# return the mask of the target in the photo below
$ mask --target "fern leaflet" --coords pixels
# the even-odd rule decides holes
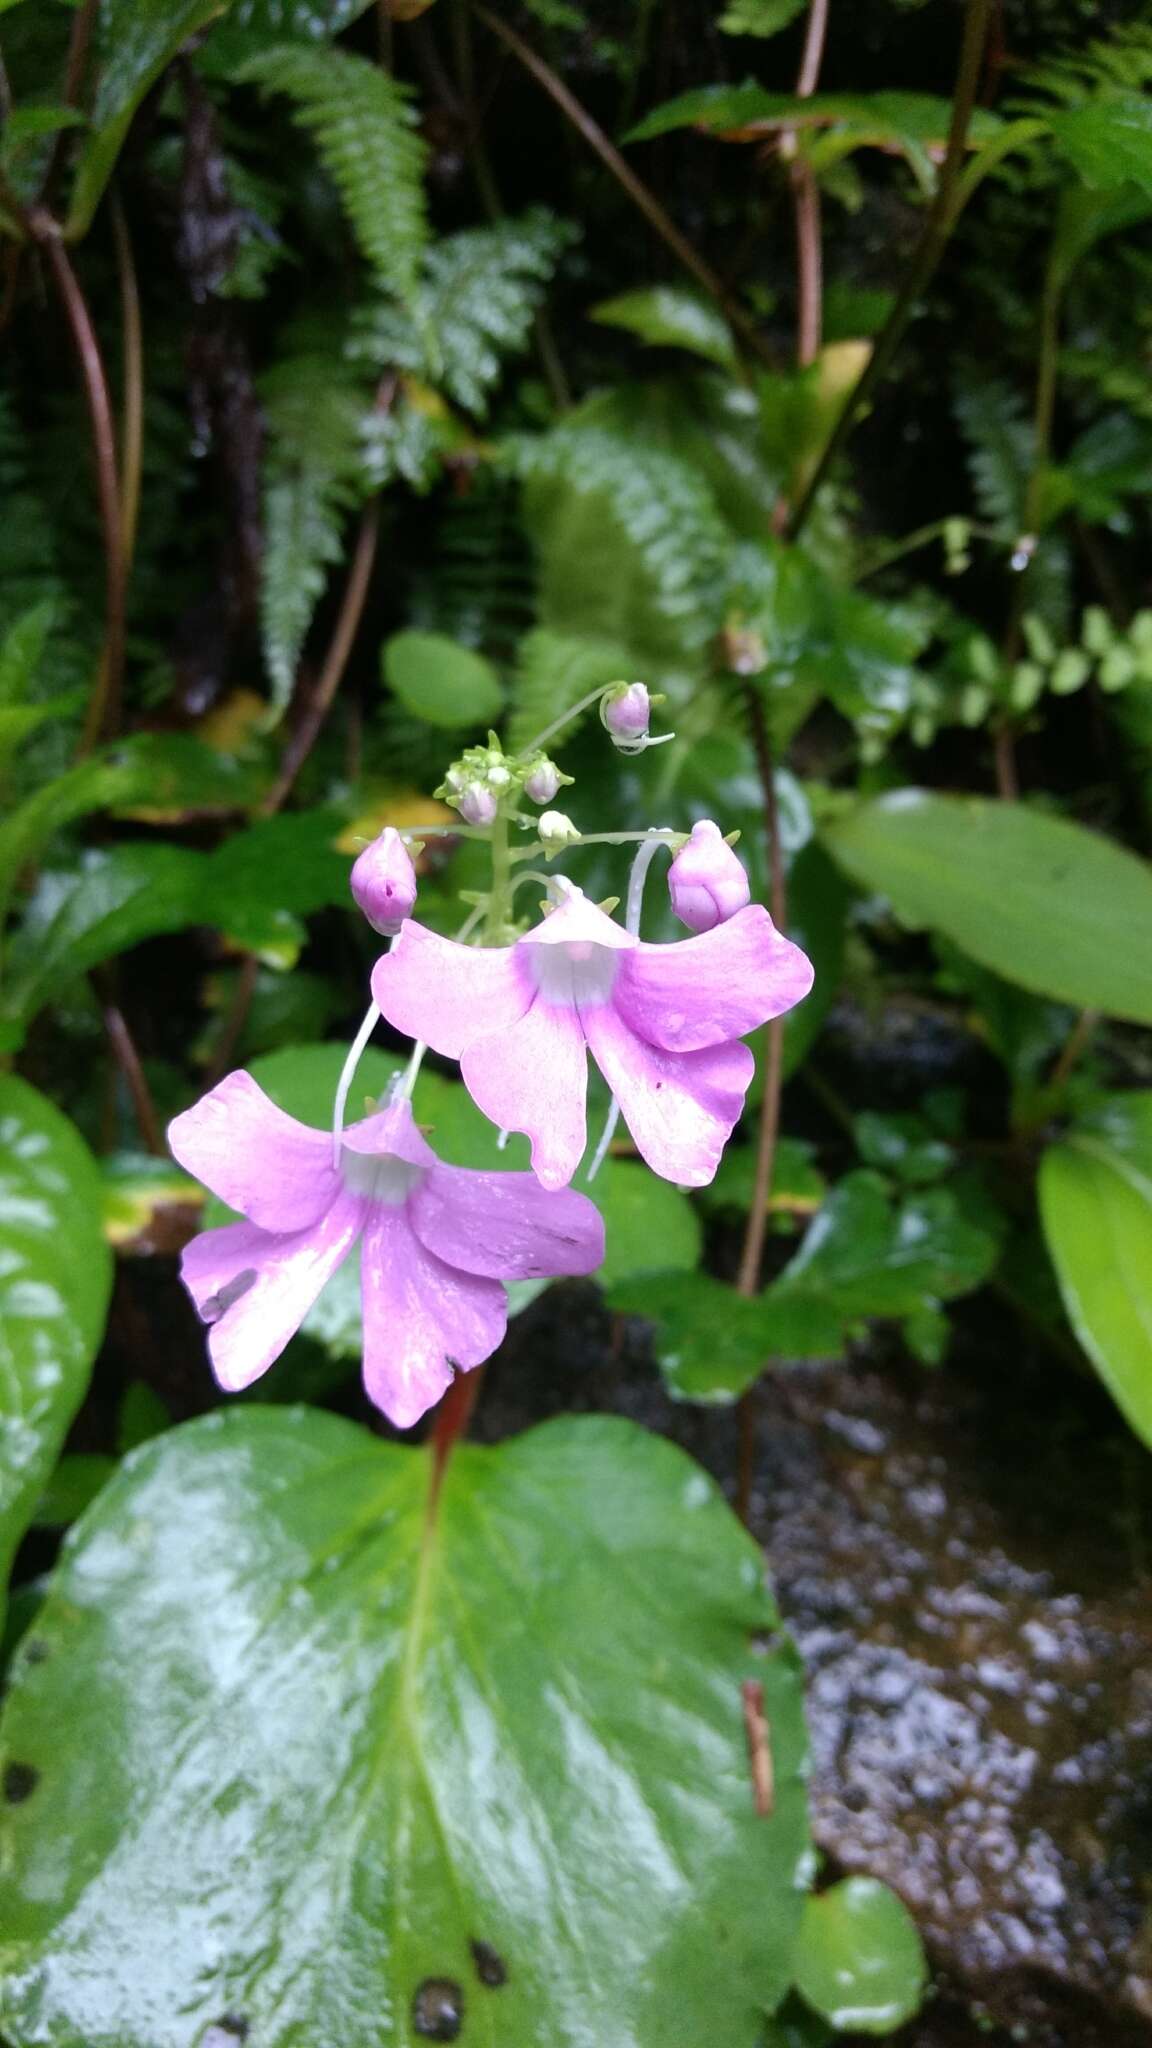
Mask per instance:
[[[283,45],[258,53],[236,75],[292,99],[299,124],[315,137],[320,158],[337,188],[362,251],[382,280],[406,303],[414,301],[427,234],[423,182],[426,154],[408,89],[370,61],[342,50]]]

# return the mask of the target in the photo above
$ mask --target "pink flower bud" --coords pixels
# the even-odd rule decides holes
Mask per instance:
[[[750,886],[743,866],[713,821],[703,820],[694,825],[690,838],[672,861],[668,877],[672,906],[677,917],[695,933],[707,932],[749,904]]]
[[[350,885],[354,899],[367,920],[378,933],[388,936],[396,934],[405,918],[411,915],[417,898],[417,879],[412,860],[398,831],[390,825],[359,855],[351,870]]]
[[[496,795],[479,781],[465,787],[455,801],[459,813],[466,823],[477,826],[489,825],[496,818],[498,806]]]
[[[604,700],[603,715],[604,723],[614,739],[633,742],[647,735],[650,721],[650,701],[648,689],[643,683],[637,682],[624,686]]]
[[[551,803],[558,793],[561,783],[560,771],[550,759],[542,758],[525,779],[524,791],[532,801],[542,805]]]

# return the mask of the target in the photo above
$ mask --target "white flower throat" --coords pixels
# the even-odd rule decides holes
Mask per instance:
[[[345,1145],[341,1145],[340,1172],[345,1189],[387,1206],[401,1206],[426,1171],[424,1167],[412,1164],[390,1153],[370,1154],[358,1152]]]
[[[525,946],[539,993],[547,1003],[572,1008],[602,1005],[610,1000],[621,961],[620,951],[591,941],[574,940],[558,943],[541,943]]]

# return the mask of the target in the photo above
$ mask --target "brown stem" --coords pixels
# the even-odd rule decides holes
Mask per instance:
[[[1085,1051],[1100,1020],[1100,1012],[1086,1008],[1080,1015],[1068,1036],[1057,1060],[1047,1085],[1048,1092],[1057,1096],[1062,1093],[1074,1069]]]
[[[375,499],[364,508],[344,596],[324,665],[301,720],[287,745],[278,777],[259,807],[262,815],[273,815],[282,807],[315,743],[340,684],[363,613],[375,560],[379,534],[379,505]]]
[[[157,1157],[166,1157],[166,1149],[155,1105],[145,1072],[125,1017],[117,1004],[99,991],[104,1026],[114,1058],[126,1083],[138,1128],[148,1152]]]
[[[1020,790],[1012,728],[1008,720],[1002,720],[994,727],[994,758],[997,793],[1001,800],[1014,802],[1019,799]]]
[[[797,161],[792,169],[798,272],[797,360],[801,369],[810,366],[819,355],[822,341],[822,259],[821,202],[818,184],[810,165]]]
[[[106,372],[88,306],[60,236],[57,223],[40,210],[29,216],[29,225],[43,249],[68,320],[85,387],[96,463],[97,483],[105,562],[105,638],[96,684],[89,701],[81,744],[84,753],[115,729],[119,715],[124,655],[125,579],[114,419]]]
[[[443,1397],[434,1415],[431,1438],[432,1446],[432,1464],[428,1503],[429,1518],[434,1515],[448,1462],[456,1444],[465,1434],[476,1405],[486,1368],[482,1365],[465,1372],[458,1373]]]
[[[734,303],[720,278],[681,233],[656,197],[631,168],[601,128],[551,68],[512,28],[480,5],[474,11],[487,28],[503,42],[544,89],[616,179],[680,263],[720,305],[731,325],[750,349],[763,357],[770,354],[753,325]]]
[[[141,312],[136,268],[127,224],[119,194],[112,194],[111,217],[119,277],[122,323],[123,403],[120,449],[121,505],[121,543],[125,577],[129,574],[134,550],[138,518],[142,464],[144,379]]]
[[[246,1025],[255,993],[259,971],[259,961],[255,955],[249,954],[243,959],[238,972],[236,991],[207,1075],[207,1088],[212,1088],[229,1072]]]
[[[758,1294],[779,1128],[782,1075],[783,1019],[768,1022],[764,1034],[764,1076],[759,1118],[752,1201],[746,1225],[736,1283],[737,1292],[748,1299]],[[754,682],[745,684],[745,699],[763,797],[770,872],[770,905],[773,921],[782,931],[787,918],[786,887],[772,756],[763,704]],[[737,1512],[747,1524],[756,1452],[756,1390],[753,1385],[740,1398],[738,1414],[740,1441],[737,1486]]]
[[[964,29],[945,156],[935,195],[901,291],[860,378],[849,395],[820,458],[791,518],[789,533],[794,540],[803,530],[821,487],[869,399],[885,378],[919,299],[934,274],[958,215],[955,200],[978,86],[992,0],[967,0]]]
[[[83,0],[74,15],[61,94],[61,103],[70,107],[79,106],[99,0]],[[42,202],[50,203],[71,133],[69,129],[60,129],[55,136],[41,187]]]

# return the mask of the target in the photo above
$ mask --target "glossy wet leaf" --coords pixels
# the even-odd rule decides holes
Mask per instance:
[[[1066,1310],[1078,1338],[1132,1428],[1152,1446],[1152,1091],[1110,1097],[1098,1111],[1074,1125],[1062,1140],[1046,1149],[1041,1164],[1039,1188],[1043,1226]]]
[[[867,1876],[848,1878],[805,1902],[796,1961],[796,1987],[812,2008],[838,2030],[872,2034],[889,2034],[918,2012],[926,1982],[925,1956],[917,1928],[902,1901],[884,1884]]]
[[[1145,95],[1130,91],[1048,114],[1047,122],[1058,146],[1086,185],[1107,191],[1128,183],[1152,192],[1152,105]]]
[[[198,61],[211,75],[226,75],[271,45],[295,41],[306,43],[327,42],[339,34],[371,6],[373,0],[233,0],[214,28]]]
[[[442,634],[408,629],[391,637],[383,649],[383,671],[388,684],[405,708],[418,718],[434,726],[460,730],[483,727],[500,717],[504,697],[496,671],[484,657]]]
[[[649,346],[681,348],[731,370],[736,360],[731,332],[725,319],[709,301],[679,286],[659,285],[640,288],[597,304],[590,316],[599,323],[624,329]]]
[[[746,1300],[733,1289],[703,1272],[651,1273],[627,1279],[610,1290],[610,1305],[618,1311],[641,1317],[651,1325],[653,1348],[668,1390],[675,1399],[726,1406],[756,1380],[771,1360],[772,1337],[763,1299]]]
[[[37,1091],[13,1074],[0,1074],[0,1607],[14,1551],[31,1517],[86,1388],[91,1364],[102,1336],[111,1285],[111,1259],[102,1235],[101,1184],[95,1163],[72,1123]]]
[[[227,2017],[261,2048],[418,2048],[422,2038],[555,2048],[753,2048],[789,1981],[806,1851],[799,1669],[790,1649],[755,1655],[751,1636],[774,1623],[759,1556],[710,1481],[680,1451],[614,1418],[563,1419],[493,1449],[459,1448],[429,1530],[426,1453],[384,1444],[330,1413],[249,1408],[199,1421],[135,1452],[78,1529],[37,1627],[37,1661],[17,1657],[0,1747],[24,1794],[2,1817],[7,1899],[0,1949],[0,2022],[13,2048],[84,2042],[87,2048],[190,2048]],[[774,1817],[754,1812],[740,1686],[761,1681],[776,1763]],[[415,2019],[452,2008],[459,2024],[422,2034]]]
[[[861,805],[827,828],[823,839],[834,856],[858,884],[886,895],[904,922],[940,931],[985,966],[1037,994],[1138,1022],[1152,1022],[1152,868],[1122,847],[1078,825],[1012,803],[974,797],[940,796],[909,788]]]
[[[89,135],[78,164],[68,223],[71,234],[80,235],[87,228],[112,170],[134,114],[150,87],[195,32],[226,10],[229,0],[106,0],[98,14],[100,67]]]

